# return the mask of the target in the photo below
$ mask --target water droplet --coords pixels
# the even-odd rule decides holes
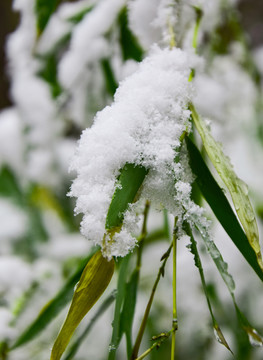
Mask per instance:
[[[74,287],[74,292],[75,292],[79,284],[79,280]]]
[[[214,334],[216,339],[219,343],[223,345],[233,354],[232,351],[229,346],[219,326],[217,325],[219,324],[215,324],[214,329]]]
[[[247,196],[249,191],[248,186],[246,183],[239,179],[238,184],[242,192]]]
[[[110,344],[109,347],[109,352],[113,351],[117,349],[115,345],[114,344]]]
[[[217,341],[221,344],[223,344],[223,342],[220,336],[219,337],[218,329],[214,328],[213,331],[214,329],[214,335]]]
[[[219,157],[217,156],[215,157],[216,163],[220,163],[221,161]]]
[[[246,327],[245,330],[247,333],[249,340],[249,341],[252,346],[259,347],[263,346],[263,339],[261,335],[254,329],[250,327]]]

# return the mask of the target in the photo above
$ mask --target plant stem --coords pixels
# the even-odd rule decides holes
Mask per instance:
[[[156,348],[158,349],[164,341],[168,339],[173,330],[170,331],[166,333],[161,334],[160,339],[157,341],[149,348],[142,354],[137,358],[134,360],[141,360],[145,358],[154,348]]]
[[[147,321],[151,307],[154,297],[156,289],[160,280],[161,276],[164,276],[164,271],[166,263],[171,251],[173,245],[171,244],[166,253],[162,256],[161,260],[163,260],[163,262],[158,272],[157,277],[153,286],[152,290],[151,295],[147,304],[145,312],[142,321],[136,340],[130,360],[134,360],[137,358],[139,349],[145,329]]]
[[[177,314],[176,292],[176,284],[177,256],[177,229],[176,225],[178,220],[177,217],[175,217],[173,233],[173,312],[172,331],[171,352],[171,360],[175,360],[175,343],[176,331],[178,327]]]
[[[144,218],[141,233],[139,238],[138,239],[139,245],[137,253],[137,263],[136,265],[137,269],[140,269],[141,265],[142,250],[143,248],[144,241],[147,235],[147,222],[150,205],[150,203],[147,199],[145,205],[144,214],[143,212]]]
[[[194,7],[196,14],[196,20],[195,24],[193,37],[192,44],[193,48],[195,51],[196,54],[197,52],[197,46],[198,34],[200,26],[201,21],[203,14],[202,10],[198,7]],[[195,71],[196,70],[192,69],[190,74],[189,77],[188,81],[191,82],[195,75]]]
[[[194,7],[196,14],[196,21],[194,29],[194,33],[193,38],[192,45],[195,51],[196,54],[197,52],[197,45],[198,35],[200,24],[203,14],[202,10],[198,7]]]

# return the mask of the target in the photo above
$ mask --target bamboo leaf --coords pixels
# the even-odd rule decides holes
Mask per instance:
[[[256,329],[252,327],[248,320],[245,316],[241,311],[235,301],[235,306],[238,319],[243,329],[246,333],[248,337],[249,341],[252,346],[257,346],[262,347],[263,345],[263,337],[258,333]]]
[[[55,318],[71,299],[74,291],[73,292],[74,287],[79,279],[86,265],[97,250],[99,248],[94,248],[87,258],[82,260],[74,274],[70,277],[66,283],[53,299],[47,303],[44,307],[40,312],[38,316],[29,326],[19,337],[16,341],[12,348],[13,349],[23,345],[32,340],[43,331],[50,322],[55,319]]]
[[[70,308],[67,317],[57,338],[54,344],[51,355],[51,360],[59,360],[67,346],[76,328],[87,313],[93,306],[103,293],[107,287],[112,277],[114,270],[114,260],[112,259],[109,261],[103,257],[99,250],[90,260],[84,270],[74,294]]]
[[[118,21],[119,22],[120,30],[120,43],[122,52],[123,60],[134,59],[132,60],[139,61],[137,62],[142,61],[143,55],[143,50],[138,41],[136,37],[131,31],[128,25],[128,11],[126,6],[125,6],[120,13]]]
[[[72,24],[77,24],[82,21],[87,14],[94,9],[94,6],[90,5],[92,6],[89,6],[85,8],[79,12],[75,14],[72,16],[71,16],[67,19],[68,21],[74,23]]]
[[[114,72],[111,65],[110,60],[107,58],[105,58],[101,60],[101,65],[105,80],[105,85],[108,92],[111,96],[113,96],[118,86],[118,84],[115,78]]]
[[[106,229],[112,229],[121,226],[123,219],[125,211],[127,210],[130,203],[134,202],[137,193],[142,184],[144,179],[148,172],[148,170],[141,166],[132,164],[126,164],[121,171],[118,181],[119,181],[112,199],[108,212],[106,220]]]
[[[112,324],[113,329],[112,333],[111,342],[109,347],[109,351],[108,360],[113,360],[115,359],[116,351],[120,342],[121,338],[122,335],[120,331],[121,311],[123,304],[125,296],[125,291],[127,274],[129,261],[130,259],[130,255],[127,255],[125,258],[121,259],[121,263],[119,271],[118,281],[117,288],[117,293],[115,305],[114,318]]]
[[[65,359],[66,360],[72,360],[76,354],[79,348],[83,342],[86,338],[88,334],[97,320],[99,318],[100,318],[109,307],[115,299],[116,297],[116,290],[114,290],[108,298],[106,298],[97,311],[90,321],[89,323],[83,332],[75,341],[70,348]]]
[[[124,302],[120,320],[120,339],[123,333],[126,335],[127,349],[127,358],[130,358],[132,350],[132,327],[135,309],[136,302],[137,292],[139,277],[139,270],[137,267],[133,272],[129,281],[126,285],[126,289]]]
[[[223,153],[221,145],[213,138],[210,131],[196,111],[193,105],[191,103],[189,107],[190,108],[195,125],[202,139],[203,144],[208,155],[221,178],[227,187],[232,198],[233,203],[240,221],[246,234],[248,240],[256,255],[258,263],[263,271],[263,264],[259,241],[258,229],[253,209],[248,196],[248,186],[240,179],[239,179],[235,173],[228,157]]]
[[[193,255],[194,255],[194,259],[195,265],[198,268],[204,293],[206,297],[207,302],[213,325],[215,337],[216,337],[217,341],[223,345],[233,354],[222,332],[214,315],[211,304],[208,291],[201,260],[200,256],[198,251],[197,244],[189,228],[190,227],[186,225],[186,229],[191,241],[190,245],[188,247]]]
[[[263,282],[263,273],[257,261],[256,255],[249,243],[245,234],[224,193],[215,180],[203,159],[198,149],[188,137],[185,137],[189,155],[191,168],[196,176],[196,182],[201,192],[221,224],[227,233],[244,257]]]
[[[37,29],[39,34],[41,34],[48,22],[50,17],[55,10],[59,1],[60,0],[36,0],[36,5],[35,9],[37,17]]]

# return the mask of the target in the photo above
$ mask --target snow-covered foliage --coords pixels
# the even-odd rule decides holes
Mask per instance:
[[[179,49],[162,49],[155,47],[151,53],[140,65],[137,71],[121,83],[114,97],[114,103],[97,114],[92,128],[84,131],[81,138],[77,152],[72,164],[72,169],[77,171],[78,177],[74,182],[71,189],[71,195],[78,197],[76,212],[85,214],[82,223],[82,234],[101,246],[104,238],[106,216],[114,191],[119,170],[127,163],[143,166],[150,171],[144,183],[141,196],[159,207],[162,206],[175,216],[182,217],[180,203],[174,186],[175,180],[191,182],[192,178],[186,155],[180,163],[173,161],[181,149],[180,136],[190,127],[189,118],[190,112],[187,108],[187,104],[193,98],[192,85],[188,80],[192,68],[196,66],[196,59],[189,56]],[[137,208],[133,206],[125,215],[122,230],[116,234],[110,249],[105,250],[108,256],[124,256],[134,247],[136,239],[131,235],[135,232],[134,225],[134,218]]]
[[[214,299],[215,313],[223,314],[218,298],[231,307],[214,268],[208,260],[207,253],[212,257],[232,297],[262,331],[261,301],[256,281],[230,241],[214,219],[211,211],[201,200],[185,139],[189,137],[204,151],[190,109],[192,105],[222,143],[240,177],[248,183],[258,219],[260,236],[262,232],[263,195],[262,186],[263,127],[262,122],[263,107],[262,94],[263,88],[262,47],[251,52],[237,14],[237,0],[192,1],[150,0],[80,0],[51,5],[52,1],[28,0],[15,0],[12,8],[20,13],[20,24],[6,40],[7,70],[11,84],[10,95],[13,105],[0,113],[0,358],[12,360],[47,359],[53,342],[61,326],[62,316],[46,332],[41,322],[37,329],[37,337],[23,348],[11,349],[43,307],[66,284],[47,323],[65,306],[71,295],[85,257],[98,245],[108,260],[114,258],[121,268],[127,261],[122,285],[118,284],[118,268],[105,297],[118,286],[133,286],[133,271],[141,271],[133,331],[135,338],[158,271],[160,258],[166,259],[169,235],[173,232],[178,240],[178,309],[179,315],[178,350],[181,357],[194,359],[198,352],[203,359],[226,359],[226,353],[211,344],[211,332],[208,315],[194,268],[193,256],[188,250],[192,235],[205,241],[197,245],[204,265],[209,297]],[[117,191],[122,189],[120,177],[127,163],[145,170],[145,177],[132,201],[126,207],[121,222],[111,229],[107,229],[107,215]],[[171,328],[172,302],[172,275],[170,258],[150,315],[149,338]],[[108,358],[108,344],[114,352],[119,346],[111,337],[113,311],[111,307],[96,324],[96,335],[77,352],[80,360],[90,357],[96,360]],[[224,333],[228,335],[230,348],[238,353],[247,346],[237,336],[231,309],[222,321]],[[166,344],[161,341],[158,357],[168,358]],[[262,351],[246,350],[255,360],[262,359]],[[252,337],[252,343],[263,344],[261,337]],[[125,351],[119,347],[120,358],[126,358]],[[153,345],[145,340],[144,350]],[[148,215],[144,203],[151,207]],[[97,313],[93,308],[89,320]],[[248,333],[255,331],[246,324]],[[156,360],[154,350],[149,356]],[[224,186],[215,174],[220,187]],[[227,35],[221,29],[230,29]]]

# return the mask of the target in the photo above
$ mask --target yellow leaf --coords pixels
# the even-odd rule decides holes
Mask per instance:
[[[227,187],[232,198],[233,203],[240,221],[246,234],[248,240],[256,255],[258,263],[263,271],[263,264],[259,241],[258,229],[253,209],[248,196],[248,186],[240,179],[239,179],[235,173],[228,157],[223,153],[221,145],[214,139],[210,131],[196,111],[193,105],[189,105],[195,125],[202,139],[203,144],[208,155],[221,178]]]
[[[90,260],[86,266],[82,274],[74,294],[70,308],[66,319],[54,344],[51,355],[51,360],[59,360],[66,348],[76,328],[87,313],[93,306],[103,293],[107,287],[112,277],[114,270],[114,261],[113,259],[109,261],[103,257],[99,250]]]

